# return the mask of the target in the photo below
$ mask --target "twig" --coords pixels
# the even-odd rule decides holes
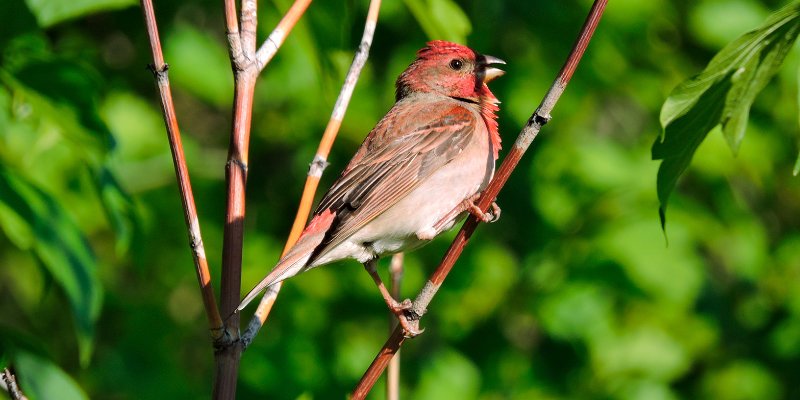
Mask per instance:
[[[239,361],[243,347],[239,337],[239,314],[234,312],[239,302],[240,293],[245,210],[245,198],[248,167],[249,144],[254,90],[259,73],[266,63],[256,64],[256,50],[257,4],[256,0],[242,0],[241,27],[237,23],[234,0],[225,0],[225,16],[230,55],[235,81],[232,128],[226,170],[227,195],[225,223],[223,239],[221,286],[221,313],[228,316],[225,321],[225,329],[232,337],[231,345],[219,347],[215,353],[216,368],[213,397],[217,399],[235,399]],[[288,35],[311,0],[298,0],[276,29],[283,36]],[[295,7],[298,3],[306,5],[299,10]],[[276,52],[280,44],[275,47]]]
[[[323,135],[314,158],[310,166],[303,192],[292,228],[283,251],[283,255],[297,241],[306,223],[321,176],[328,164],[327,159],[341,124],[356,84],[368,57],[378,18],[381,0],[371,0],[360,44],[346,77]],[[247,329],[242,335],[242,341],[245,348],[251,342],[265,322],[284,283],[281,282],[270,287],[262,298],[254,315],[250,321]],[[269,39],[259,50],[259,61],[263,50],[264,54],[268,54],[267,46]]]
[[[400,354],[398,349],[397,354],[392,358],[387,368],[386,383],[386,400],[400,400],[399,392],[400,388]],[[403,252],[393,255],[389,269],[390,277],[390,288],[392,296],[396,299],[400,297],[401,292],[400,287],[402,281],[404,254]],[[389,313],[390,327],[390,332],[397,328],[399,322],[397,318],[393,313]]]
[[[8,368],[4,368],[2,372],[2,382],[0,382],[2,389],[6,391],[12,400],[27,400],[27,398],[22,392],[19,388],[15,377]]]
[[[255,59],[258,71],[262,71],[276,53],[278,49],[282,44],[289,32],[303,14],[311,2],[311,0],[296,0],[294,3],[276,27],[260,47],[256,53]]]
[[[535,138],[543,125],[550,121],[550,113],[570,80],[598,24],[608,0],[595,0],[572,51],[553,84],[537,109],[528,121],[494,177],[476,204],[482,211],[486,212],[518,163],[524,153]],[[462,251],[478,224],[477,218],[470,216],[457,234],[439,266],[417,296],[410,311],[415,318],[421,317]],[[376,381],[391,359],[397,352],[405,339],[402,328],[397,327],[384,345],[352,393],[352,399],[364,399]]]
[[[153,63],[150,68],[155,77],[161,100],[161,106],[181,197],[185,220],[189,234],[189,241],[192,251],[195,268],[212,339],[216,343],[225,340],[222,320],[216,302],[213,288],[211,282],[208,263],[205,252],[185,156],[183,150],[180,132],[174,107],[167,70],[168,66],[164,61],[160,40],[155,18],[152,0],[142,0],[142,5],[153,57]]]

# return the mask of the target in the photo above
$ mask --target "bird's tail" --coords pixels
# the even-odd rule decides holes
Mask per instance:
[[[270,273],[264,278],[246,295],[237,308],[237,313],[243,309],[264,290],[268,287],[298,274],[303,271],[306,263],[311,253],[307,253],[304,257],[290,259],[291,254],[287,254],[287,256],[280,260]]]
[[[312,219],[312,220],[303,232],[297,242],[285,255],[265,278],[264,278],[246,295],[237,308],[236,312],[241,311],[266,288],[272,285],[294,276],[314,266],[313,262],[309,266],[309,261],[317,246],[321,244],[327,230],[331,225],[335,216],[332,212],[326,211]]]

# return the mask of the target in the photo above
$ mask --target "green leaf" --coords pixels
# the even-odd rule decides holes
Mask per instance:
[[[736,152],[744,136],[750,108],[756,96],[766,85],[782,64],[800,31],[800,2],[795,2],[772,14],[762,26],[741,36],[721,50],[710,62],[702,73],[685,81],[676,87],[662,106],[660,118],[663,129],[662,136],[653,144],[652,155],[653,160],[663,160],[658,172],[657,189],[660,205],[659,212],[663,229],[665,225],[665,212],[668,199],[680,175],[684,172],[696,150],[711,129],[721,124],[723,133],[731,149]]]
[[[100,77],[93,71],[79,64],[66,61],[33,61],[9,73],[0,68],[0,83],[4,84],[14,96],[15,110],[23,110],[24,114],[16,115],[17,119],[38,118],[52,122],[59,128],[58,132],[92,164],[99,165],[102,159],[114,146],[114,139],[106,125],[99,116],[97,102]]]
[[[73,312],[80,355],[81,364],[87,366],[92,352],[94,333],[94,325],[100,312],[102,297],[101,286],[96,275],[97,264],[94,255],[85,237],[70,217],[54,198],[4,167],[0,165],[0,225],[12,242],[20,248],[32,250],[43,265],[65,292]]]
[[[76,382],[64,371],[51,361],[27,352],[18,352],[14,357],[14,365],[19,385],[24,394],[33,400],[42,399],[80,400],[89,398]]]
[[[116,251],[119,256],[127,252],[132,240],[134,231],[134,225],[137,218],[133,200],[124,190],[120,185],[113,173],[107,167],[101,167],[94,180],[108,219],[116,235]]]
[[[66,20],[80,17],[94,13],[109,10],[119,9],[131,6],[138,3],[134,0],[31,0],[24,0],[35,16],[37,21],[41,27],[46,28]]]
[[[222,107],[228,104],[233,95],[233,81],[230,64],[227,52],[223,44],[208,33],[184,24],[179,24],[172,33],[166,36],[164,44],[165,57],[170,65],[169,73],[173,84],[195,95],[212,104]]]
[[[440,39],[465,44],[467,35],[471,32],[472,27],[468,17],[460,7],[453,0],[406,0],[406,4],[409,9],[425,32],[429,39]]]

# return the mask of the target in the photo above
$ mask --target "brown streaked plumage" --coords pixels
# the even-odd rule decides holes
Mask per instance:
[[[398,315],[409,334],[416,332],[400,312],[409,304],[398,304],[388,294],[374,270],[376,258],[420,246],[451,227],[465,213],[476,209],[472,201],[488,183],[492,176],[500,145],[496,122],[497,100],[485,84],[503,72],[489,65],[504,62],[491,56],[483,56],[464,46],[442,41],[433,41],[417,53],[417,59],[398,77],[395,104],[369,134],[347,166],[322,199],[310,222],[294,245],[263,280],[250,291],[237,309],[242,309],[265,288],[309,269],[346,258],[353,258],[365,264],[392,310]],[[479,215],[486,220],[489,216]]]

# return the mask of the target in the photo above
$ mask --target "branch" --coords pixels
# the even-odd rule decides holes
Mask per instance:
[[[0,387],[8,393],[10,399],[15,400],[27,400],[27,398],[24,394],[19,388],[15,377],[8,368],[4,368],[1,374],[2,376],[2,381],[0,381]]]
[[[262,71],[276,53],[278,49],[282,44],[288,34],[303,14],[311,2],[311,0],[296,0],[288,11],[276,27],[261,46],[255,54],[255,59],[258,71]]]
[[[213,398],[235,399],[239,361],[243,347],[243,342],[239,340],[239,325],[240,315],[234,312],[239,303],[241,288],[241,277],[245,211],[246,187],[248,168],[248,160],[254,91],[258,76],[265,63],[256,63],[255,39],[257,23],[257,7],[256,0],[242,0],[241,33],[236,25],[235,6],[232,0],[225,0],[226,27],[229,43],[229,50],[235,83],[232,127],[226,169],[227,196],[225,221],[223,237],[221,285],[220,293],[222,314],[228,316],[225,321],[225,331],[231,335],[232,340],[224,346],[219,347],[215,353],[216,366]],[[305,10],[310,0],[297,0],[295,4],[306,4],[302,8],[292,7],[275,30],[284,36],[289,33]]]
[[[236,12],[235,0],[224,0],[224,10],[226,29],[226,35],[228,42],[229,56],[233,63],[235,69],[243,69],[244,61],[244,53],[242,48],[242,44]]]
[[[293,225],[282,254],[285,254],[298,239],[306,223],[322,173],[327,166],[327,158],[340,127],[356,84],[368,57],[378,18],[381,0],[371,0],[360,44],[349,70],[313,160],[310,166],[306,181]],[[265,322],[274,303],[282,287],[283,281],[268,288],[261,300],[258,307],[241,339],[245,348],[249,345]],[[269,50],[271,41],[268,39],[258,52],[259,61],[264,53],[267,61],[271,58],[275,51]],[[300,1],[298,0],[289,12],[290,14]],[[288,13],[281,22],[281,24],[290,17]],[[279,26],[270,38],[278,31]]]
[[[399,392],[400,388],[400,356],[399,351],[391,360],[387,367],[386,386],[386,400],[400,400]],[[390,288],[392,296],[396,299],[400,297],[401,292],[400,287],[402,281],[404,253],[400,252],[393,255],[389,268],[390,280]],[[399,322],[397,318],[393,313],[389,313],[390,321],[390,332],[397,328]]]
[[[513,147],[488,186],[483,192],[476,205],[485,213],[486,212],[518,163],[524,153],[535,138],[543,125],[550,121],[550,113],[569,82],[598,24],[608,0],[595,0],[593,5],[569,57],[546,95],[537,109],[530,118],[520,133]],[[457,234],[439,266],[426,283],[416,298],[410,311],[412,317],[419,318],[426,312],[427,307],[460,255],[479,222],[474,216],[470,216]],[[397,352],[405,339],[402,327],[397,327],[378,354],[352,393],[352,399],[364,399],[376,381],[391,359]]]
[[[185,221],[189,234],[189,241],[192,251],[195,268],[212,339],[217,343],[226,339],[223,333],[223,325],[211,282],[208,264],[204,248],[193,194],[176,115],[167,71],[169,67],[164,61],[152,3],[152,0],[142,0],[142,6],[153,57],[153,63],[150,68],[155,77],[161,100],[161,106],[183,207]]]

